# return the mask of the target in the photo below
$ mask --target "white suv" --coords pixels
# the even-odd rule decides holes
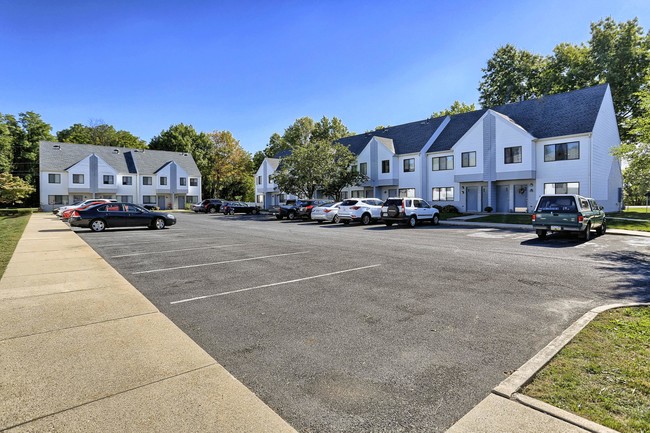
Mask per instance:
[[[344,224],[348,224],[352,221],[359,221],[364,225],[368,225],[371,221],[375,221],[379,220],[383,201],[376,198],[354,198],[345,200],[341,204],[338,213],[339,221]]]
[[[420,198],[388,198],[381,209],[381,217],[387,226],[391,226],[395,223],[405,223],[410,227],[414,227],[420,221],[428,220],[434,225],[439,224],[439,213],[437,209],[433,207],[427,202]]]

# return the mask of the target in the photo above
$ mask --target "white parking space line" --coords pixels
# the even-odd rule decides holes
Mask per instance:
[[[169,253],[189,251],[196,250],[204,250],[225,248],[229,247],[244,246],[248,244],[232,244],[230,245],[223,245],[207,247],[205,246],[200,247],[179,249],[171,250],[158,251],[148,252],[142,252],[126,254],[111,256],[111,258],[118,258],[138,256],[142,255],[159,254],[164,254]]]
[[[201,264],[189,265],[176,267],[172,267],[142,271],[132,273],[133,275],[142,274],[152,273],[175,270],[201,267],[240,262],[248,261],[287,256],[302,254],[306,254],[311,251],[303,251],[299,252],[287,253],[257,257],[238,259],[216,262]]]
[[[274,283],[252,287],[214,294],[207,295],[170,302],[170,304],[178,304],[183,303],[215,297],[222,296],[244,292],[259,289],[294,283],[329,276],[372,268],[380,266],[382,264],[377,264],[349,269],[323,274],[307,277],[286,281]]]

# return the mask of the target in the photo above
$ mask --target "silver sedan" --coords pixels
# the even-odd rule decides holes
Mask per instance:
[[[319,224],[323,222],[330,222],[339,223],[338,211],[341,201],[336,203],[325,203],[312,209],[311,218],[313,221],[317,221]]]

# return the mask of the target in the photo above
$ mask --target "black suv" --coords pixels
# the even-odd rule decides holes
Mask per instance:
[[[220,199],[206,199],[198,204],[192,205],[192,211],[197,212],[216,213],[220,211],[221,207],[224,202]]]

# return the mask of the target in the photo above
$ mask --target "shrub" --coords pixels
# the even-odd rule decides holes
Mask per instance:
[[[451,205],[447,205],[443,207],[442,208],[440,211],[442,213],[459,213],[458,209],[455,206]]]
[[[491,213],[493,210],[494,209],[490,206],[488,206],[484,208],[484,211],[488,213]]]
[[[442,212],[442,208],[443,210],[442,206],[438,205],[433,205],[432,207],[436,209],[440,212]]]

